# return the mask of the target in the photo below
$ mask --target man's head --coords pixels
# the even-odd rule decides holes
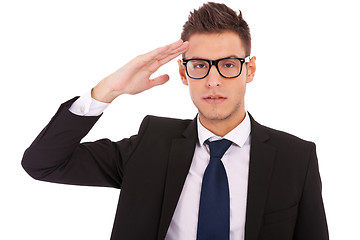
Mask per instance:
[[[245,116],[244,96],[246,88],[246,84],[252,81],[256,69],[254,57],[249,60],[250,48],[250,35],[248,26],[241,16],[241,14],[236,15],[234,11],[222,4],[209,3],[204,5],[199,9],[190,14],[189,19],[185,24],[182,39],[189,42],[189,48],[183,55],[183,61],[179,60],[179,72],[183,83],[189,86],[190,95],[194,104],[198,108],[200,122],[204,126],[217,135],[224,135],[235,127],[242,121]],[[229,57],[230,61],[213,61]],[[198,59],[203,59],[199,63]],[[212,62],[214,66],[210,65]]]
[[[188,41],[191,36],[196,33],[221,33],[225,31],[231,31],[235,33],[239,36],[242,41],[245,48],[245,52],[246,56],[250,56],[251,52],[251,39],[250,30],[248,25],[243,18],[240,10],[238,15],[235,11],[228,7],[224,4],[210,2],[205,4],[197,10],[191,12],[187,21],[183,26],[183,30],[180,38],[184,41]]]

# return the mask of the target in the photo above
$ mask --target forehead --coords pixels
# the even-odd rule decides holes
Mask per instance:
[[[190,36],[189,41],[189,48],[185,55],[185,59],[196,58],[202,58],[214,60],[217,59],[232,56],[241,57],[245,57],[245,48],[240,38],[237,34],[233,32],[228,31],[221,33],[197,33]]]

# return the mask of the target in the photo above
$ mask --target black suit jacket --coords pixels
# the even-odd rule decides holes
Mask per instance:
[[[101,186],[121,188],[121,192],[113,228],[111,240],[134,239],[138,240],[164,239],[175,209],[191,163],[197,140],[197,120],[183,120],[146,116],[137,135],[117,142],[104,139],[89,143],[80,143],[81,139],[88,133],[99,117],[83,117],[72,114],[68,109],[75,98],[62,105],[48,124],[25,152],[22,162],[24,169],[35,179],[59,183],[94,186]],[[246,240],[286,240],[291,239],[316,240],[329,239],[321,192],[321,185],[316,154],[315,145],[283,132],[277,131],[260,125],[251,116],[251,143],[245,235]]]

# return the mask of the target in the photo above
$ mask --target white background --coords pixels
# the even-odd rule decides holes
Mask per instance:
[[[179,39],[182,27],[190,11],[200,6],[203,1],[121,1],[64,0],[60,1],[13,0],[0,2],[0,37],[1,123],[0,214],[1,222],[0,239],[109,239],[119,193],[116,189],[68,186],[32,180],[21,167],[20,162],[24,151],[50,119],[61,103],[92,88],[97,82],[136,56]],[[358,3],[354,1],[320,1],[316,0],[294,1],[277,0],[267,1],[234,0],[224,2],[234,9],[241,9],[251,29],[253,41],[252,55],[257,56],[257,73],[254,81],[248,85],[246,107],[258,122],[293,134],[316,143],[323,186],[323,195],[331,239],[357,239],[360,211],[359,178],[359,94],[359,26]],[[85,140],[90,141],[105,137],[116,140],[135,134],[143,117],[148,114],[181,118],[193,118],[197,112],[189,98],[187,87],[183,86],[178,75],[176,60],[161,68],[158,74],[169,73],[170,83],[135,96],[123,96],[116,100],[107,110]]]

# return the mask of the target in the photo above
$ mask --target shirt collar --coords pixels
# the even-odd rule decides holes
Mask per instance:
[[[211,142],[212,141],[218,140],[224,138],[229,140],[241,147],[244,145],[250,134],[251,130],[251,125],[250,118],[248,112],[246,112],[246,115],[243,121],[236,127],[223,137],[217,136],[211,132],[202,125],[199,120],[199,116],[197,116],[197,122],[198,138],[200,145],[203,145],[208,138]]]

